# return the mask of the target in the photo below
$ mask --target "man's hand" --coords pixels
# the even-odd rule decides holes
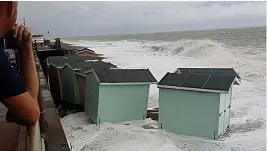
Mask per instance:
[[[29,28],[23,25],[19,24],[15,24],[15,27],[14,25],[13,30],[14,38],[20,40],[21,42],[20,46],[19,46],[20,48],[18,49],[24,49],[22,50],[26,49],[28,50],[32,48],[32,36],[31,32]]]
[[[27,92],[14,96],[12,95],[5,99],[5,104],[9,110],[6,117],[8,122],[14,122],[21,125],[34,125],[38,121],[40,112],[39,111],[39,106],[37,100],[39,85],[37,72],[36,67],[35,60],[32,48],[32,36],[29,28],[19,24],[16,24],[8,35],[7,41],[10,40],[10,44],[12,49],[18,49],[19,63],[19,68],[20,73],[19,74],[25,84],[22,86],[26,88]],[[10,79],[17,79],[15,78],[11,76]]]

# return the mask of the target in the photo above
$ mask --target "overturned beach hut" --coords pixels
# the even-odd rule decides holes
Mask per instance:
[[[186,70],[180,68],[173,73],[167,73],[158,84],[159,92],[159,128],[178,134],[187,135],[217,139],[226,131],[229,126],[232,89],[236,79],[240,78],[237,74],[233,74],[232,70],[204,68],[201,69],[197,68],[186,68]],[[206,72],[210,70],[210,73]],[[201,70],[201,72],[196,72]]]
[[[147,69],[104,69],[94,69],[86,72],[86,83],[85,106],[84,104],[85,111],[91,121],[98,125],[104,122],[118,122],[136,120],[142,120],[146,118],[147,105],[148,101],[149,91],[150,84],[156,84],[157,82],[151,72]]]
[[[115,67],[113,64],[95,60],[88,60],[84,62],[69,62],[64,65],[61,70],[62,84],[62,86],[63,100],[69,102],[69,103],[78,104],[82,105],[81,101],[80,96],[78,81],[76,72],[79,72],[91,69],[92,68],[98,67],[103,68],[108,68]]]

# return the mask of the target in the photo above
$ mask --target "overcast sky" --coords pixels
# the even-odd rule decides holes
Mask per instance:
[[[31,27],[34,32],[38,31],[46,34],[49,29],[51,34],[58,36],[84,36],[108,34],[120,34],[145,32],[168,31],[204,29],[215,28],[222,28],[246,26],[263,26],[266,22],[266,2],[139,2],[67,2],[50,2],[19,2],[18,22],[22,22],[22,18],[25,17],[27,25]]]

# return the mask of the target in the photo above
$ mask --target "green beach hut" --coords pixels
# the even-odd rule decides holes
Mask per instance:
[[[66,64],[64,63],[73,62],[79,63],[81,62],[85,62],[85,60],[91,60],[95,59],[95,57],[91,57],[85,56],[86,57],[81,56],[77,56],[71,55],[73,56],[54,56],[48,57],[46,61],[47,69],[48,69],[47,72],[48,81],[49,89],[50,90],[52,95],[55,102],[58,103],[63,99],[62,92],[61,71],[62,67]]]
[[[217,140],[222,134],[224,134],[229,127],[231,102],[232,88],[234,83],[237,83],[237,79],[241,79],[232,68],[179,68],[173,73],[167,73],[158,84],[159,92],[159,128],[177,134],[201,137],[204,137]]]
[[[62,68],[61,71],[62,82],[62,86],[63,100],[73,104],[78,104],[82,105],[80,95],[79,87],[77,79],[77,75],[76,72],[88,70],[95,67],[106,68],[110,68],[115,66],[113,64],[100,61],[92,60],[88,60],[81,62],[79,59],[79,62],[74,61],[66,63]]]
[[[146,118],[146,114],[148,101],[149,91],[150,84],[156,84],[157,82],[151,72],[147,69],[94,69],[86,72],[86,89],[85,104],[84,108],[87,115],[91,121],[98,125],[105,122],[110,122],[114,123],[119,122],[135,120],[142,120]]]
[[[81,70],[80,71],[76,71],[75,74],[76,81],[78,88],[78,97],[80,104],[84,106],[85,99],[86,87],[86,74],[85,72],[89,69],[97,69],[97,68],[101,69],[116,68],[116,66],[110,63],[102,62],[92,62],[90,63],[95,63],[88,66],[87,66]]]

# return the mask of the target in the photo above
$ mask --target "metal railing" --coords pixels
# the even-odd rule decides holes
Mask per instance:
[[[65,151],[70,151],[69,147],[68,147],[64,132],[60,122],[57,118],[58,118],[57,112],[53,111],[57,109],[53,109],[50,104],[50,107],[48,109],[50,113],[46,113],[49,117],[45,116],[44,99],[42,92],[42,90],[39,72],[43,72],[42,69],[40,62],[38,58],[38,46],[36,40],[33,44],[34,54],[35,58],[36,68],[38,74],[39,84],[38,99],[37,99],[39,106],[40,112],[40,116],[39,120],[35,125],[27,127],[27,129],[25,141],[25,151],[60,151],[58,150]],[[48,129],[49,125],[48,124],[47,119],[50,120],[50,127],[52,127],[57,126],[58,130],[58,136],[54,136],[52,138],[52,132],[50,132],[50,136],[48,133]],[[16,51],[15,57],[16,67],[19,68],[20,63],[19,59],[21,54],[17,53]],[[53,105],[53,100],[46,101]],[[48,139],[49,135],[52,139],[50,142]],[[45,45],[45,41],[43,41],[44,46]],[[53,135],[57,135],[57,134],[53,134]],[[52,146],[51,142],[53,142]]]

